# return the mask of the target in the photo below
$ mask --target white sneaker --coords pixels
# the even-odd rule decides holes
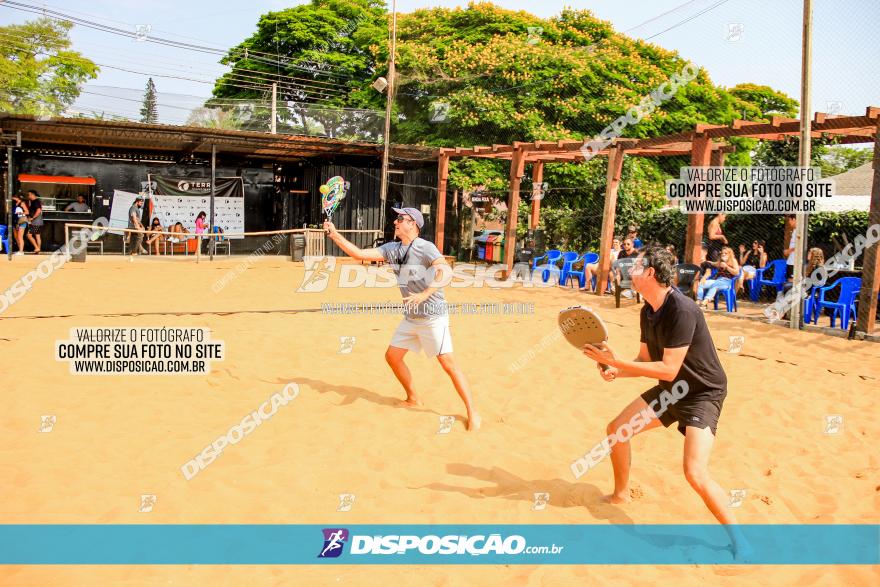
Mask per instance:
[[[21,251],[15,252],[13,256],[22,256],[25,254]]]
[[[628,299],[632,299],[633,298],[633,294],[632,290],[628,290],[630,289],[623,291],[621,295],[626,298]]]

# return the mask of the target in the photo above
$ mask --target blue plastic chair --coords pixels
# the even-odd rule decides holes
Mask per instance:
[[[848,328],[850,319],[855,315],[855,304],[861,285],[861,278],[855,277],[842,277],[830,286],[819,288],[817,301],[812,323],[816,324],[823,309],[833,309],[830,325],[833,329],[837,317],[841,317],[841,328],[845,330]],[[840,293],[836,302],[826,301],[825,294],[840,286]]]
[[[562,256],[562,268],[559,277],[558,285],[562,286],[566,285],[573,270],[573,265],[581,260],[583,256],[576,252],[565,252]]]
[[[562,252],[556,249],[550,249],[545,254],[532,260],[532,271],[535,271],[540,266],[542,269],[542,280],[546,283],[549,279],[550,273],[559,271],[557,264],[563,255]],[[542,259],[544,262],[539,264]]]
[[[726,304],[726,312],[736,312],[737,310],[736,290],[738,281],[743,277],[743,271],[741,268],[737,276],[731,280],[730,286],[726,289],[716,291],[713,301],[715,310],[718,310],[718,301],[719,295],[724,295]]]
[[[567,270],[564,264],[563,271],[564,281],[561,283],[567,283],[570,278],[574,277],[578,279],[579,286],[582,290],[586,285],[586,265],[597,263],[599,257],[598,253],[588,252],[578,258],[574,263],[570,264]],[[579,270],[574,270],[571,266],[579,261],[583,261],[583,267]],[[595,286],[595,277],[592,278],[593,285]]]
[[[5,225],[0,225],[0,241],[3,245],[2,252],[6,253],[11,250],[10,247],[10,241],[8,233],[8,227]]]
[[[819,288],[814,287],[809,290],[808,295],[804,300],[803,318],[805,323],[817,320],[820,313],[821,313],[818,309],[818,300],[817,300]]]
[[[764,268],[757,269],[753,280],[750,294],[752,301],[757,301],[760,294],[764,286],[770,286],[776,289],[777,294],[783,290],[787,279],[786,270],[786,259],[778,259],[769,262]],[[772,277],[764,277],[768,272]]]

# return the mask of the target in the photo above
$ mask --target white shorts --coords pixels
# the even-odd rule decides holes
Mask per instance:
[[[432,357],[453,352],[448,317],[443,317],[423,324],[415,323],[405,319],[401,321],[391,340],[390,345],[394,347],[401,348],[416,352],[423,350],[427,356]]]

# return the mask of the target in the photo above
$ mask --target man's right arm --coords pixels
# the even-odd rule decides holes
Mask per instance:
[[[357,260],[364,261],[377,262],[385,261],[385,257],[378,248],[362,249],[349,241],[339,233],[331,222],[324,222],[324,228],[331,240],[347,255]]]

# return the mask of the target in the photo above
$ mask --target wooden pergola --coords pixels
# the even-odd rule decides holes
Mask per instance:
[[[723,166],[725,154],[733,151],[734,147],[724,144],[723,140],[733,137],[779,140],[800,134],[800,119],[773,117],[770,122],[735,121],[729,125],[697,124],[693,131],[645,139],[614,139],[608,147],[595,154],[608,159],[606,191],[602,224],[598,283],[605,283],[610,269],[610,252],[613,236],[617,197],[624,157],[628,155],[646,157],[691,155],[691,166]],[[438,158],[438,192],[435,241],[438,248],[443,251],[446,196],[450,158],[474,157],[510,160],[508,210],[505,238],[508,244],[505,253],[508,277],[514,262],[517,213],[520,201],[520,187],[527,163],[531,164],[533,186],[542,184],[544,163],[575,163],[585,161],[581,150],[586,143],[581,140],[515,142],[511,145],[501,144],[463,148],[441,148]],[[874,172],[868,226],[880,222],[880,107],[868,107],[864,116],[837,116],[817,112],[812,122],[811,137],[832,137],[842,144],[874,142],[873,168]],[[880,242],[865,250],[863,261],[864,268],[857,329],[870,334],[874,332],[880,282]],[[686,263],[698,258],[703,235],[704,214],[688,214],[685,254]],[[540,216],[540,198],[532,198],[530,228],[537,228]],[[597,287],[597,295],[603,295],[604,287]]]

